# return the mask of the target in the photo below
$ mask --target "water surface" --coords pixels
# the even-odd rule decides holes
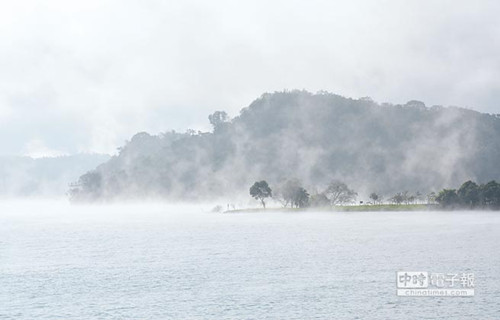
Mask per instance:
[[[387,319],[391,318],[412,319],[500,319],[500,214],[492,212],[430,212],[344,213],[312,212],[296,213],[274,212],[223,214],[206,213],[202,208],[158,205],[71,207],[64,203],[0,203],[0,319]],[[473,297],[396,297],[395,272],[400,270],[439,272],[475,272],[477,294]]]

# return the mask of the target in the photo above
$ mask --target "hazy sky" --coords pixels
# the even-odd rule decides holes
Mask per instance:
[[[173,129],[184,132],[188,128],[209,130],[207,115],[216,110],[226,110],[232,116],[264,92],[288,89],[325,90],[351,97],[371,96],[375,101],[401,103],[414,99],[423,101],[427,104],[456,105],[491,113],[500,113],[500,1],[384,1],[256,0],[250,1],[84,0],[4,0],[0,5],[0,154],[54,155],[81,152],[112,152],[138,131],[156,133]]]

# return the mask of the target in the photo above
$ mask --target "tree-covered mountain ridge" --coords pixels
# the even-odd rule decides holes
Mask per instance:
[[[248,190],[253,182],[264,179],[272,186],[281,184],[288,179],[298,179],[312,193],[317,192],[334,179],[343,181],[363,196],[373,192],[387,195],[402,191],[423,192],[436,191],[446,187],[456,187],[468,179],[483,182],[500,178],[500,117],[463,108],[438,106],[426,107],[424,103],[413,100],[403,105],[385,103],[379,104],[368,98],[353,99],[326,92],[312,93],[305,91],[285,91],[265,94],[240,111],[239,115],[230,120],[224,111],[217,111],[208,117],[214,131],[180,133],[172,131],[157,135],[138,133],[119,150],[119,154],[79,178],[70,191],[73,200],[95,201],[125,198],[160,198],[170,200],[204,200],[248,196]]]

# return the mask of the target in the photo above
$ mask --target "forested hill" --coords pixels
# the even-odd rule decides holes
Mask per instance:
[[[118,155],[81,177],[70,193],[75,200],[105,200],[120,197],[159,197],[167,199],[202,200],[241,195],[247,196],[249,188],[254,181],[265,179],[273,187],[290,178],[298,178],[311,193],[323,188],[332,179],[342,180],[359,193],[377,192],[386,195],[401,191],[422,192],[436,191],[444,187],[456,187],[468,179],[484,182],[494,179],[500,180],[500,117],[455,107],[427,106],[418,101],[410,101],[404,105],[378,104],[368,98],[352,99],[328,93],[313,94],[305,91],[292,91],[264,94],[233,119],[228,119],[225,112],[216,112],[208,117],[214,131],[209,133],[189,131],[185,133],[168,132],[157,136],[139,133],[123,146]]]

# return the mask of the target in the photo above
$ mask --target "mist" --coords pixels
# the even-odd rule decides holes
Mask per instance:
[[[292,0],[214,1],[108,0],[25,0],[0,2],[0,319],[291,319],[499,319],[500,290],[500,232],[500,32],[500,1]]]
[[[155,135],[170,129],[182,132],[187,128],[204,131],[211,130],[205,116],[216,110],[225,110],[232,118],[263,93],[289,89],[324,90],[348,97],[372,97],[375,101],[402,104],[414,99],[424,101],[428,105],[454,105],[488,113],[498,113],[499,23],[496,14],[500,8],[496,1],[441,1],[435,2],[409,1],[385,1],[381,2],[363,1],[255,1],[249,2],[213,1],[208,4],[202,1],[165,2],[153,0],[141,1],[91,0],[80,3],[56,0],[40,1],[29,0],[20,2],[5,1],[0,4],[1,84],[0,103],[0,154],[27,155],[43,152],[44,156],[83,153],[115,154],[117,148],[136,133],[145,131]]]
[[[93,169],[110,158],[108,155],[94,154],[79,154],[71,156],[65,155],[53,157],[44,157],[36,158],[25,156],[0,156],[0,199],[11,199],[20,198],[26,200],[33,198],[44,199],[42,198],[60,199],[64,201],[68,199],[68,190],[73,182],[77,180],[82,173]]]
[[[254,181],[267,180],[275,191],[287,180],[296,179],[311,193],[318,193],[333,180],[345,181],[364,201],[372,191],[381,194],[387,198],[398,192],[420,193],[425,195],[446,188],[458,188],[464,181],[471,180],[483,183],[500,178],[500,172],[496,164],[499,160],[500,119],[495,115],[484,114],[463,108],[435,106],[427,107],[423,102],[412,100],[403,105],[379,104],[369,98],[351,99],[323,91],[315,94],[305,91],[294,90],[264,94],[241,111],[239,116],[230,119],[224,111],[217,111],[207,117],[213,127],[211,132],[188,130],[184,133],[168,131],[156,136],[144,132],[136,134],[106,163],[80,177],[71,192],[74,200],[107,201],[118,199],[167,199],[173,201],[215,201],[239,202],[249,197],[248,190]]]

